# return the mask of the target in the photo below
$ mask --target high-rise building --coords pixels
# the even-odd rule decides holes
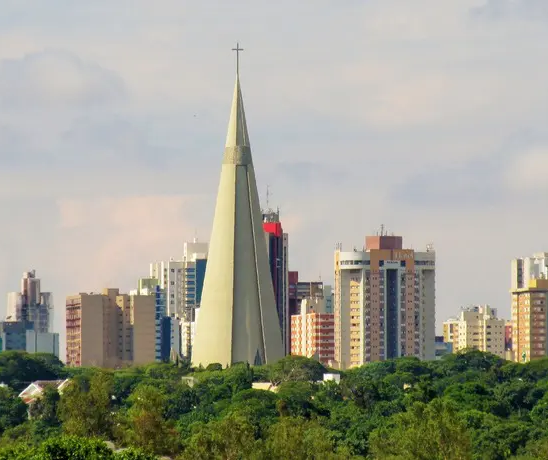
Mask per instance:
[[[537,279],[548,279],[548,253],[543,252],[541,253],[537,253],[530,257],[514,259],[511,264],[511,290],[514,291],[520,289],[527,288],[530,280]]]
[[[279,212],[269,209],[263,213],[263,226],[267,246],[270,269],[279,322],[282,333],[282,341],[286,355],[290,350],[290,323],[289,310],[288,287],[288,234],[283,232],[282,226],[279,216]]]
[[[505,359],[509,361],[513,361],[515,360],[514,355],[512,349],[512,322],[511,320],[506,322],[505,327]]]
[[[138,285],[138,289],[129,291],[129,295],[147,295],[154,296],[155,300],[155,359],[159,362],[168,361],[171,348],[171,334],[166,332],[165,320],[166,316],[166,297],[165,290],[160,287],[158,279],[150,277],[139,278]]]
[[[158,279],[160,286],[166,291],[166,316],[174,316],[189,321],[194,321],[194,311],[200,304],[207,261],[208,243],[199,242],[195,238],[193,242],[184,242],[184,254],[182,259],[177,260],[173,258],[168,261],[155,262],[150,264],[150,277]]]
[[[447,354],[448,354],[452,353],[453,349],[452,347],[452,343],[445,342],[444,337],[445,336],[435,336],[435,358],[436,360],[443,359],[441,358]]]
[[[31,330],[26,330],[26,349],[27,353],[48,353],[59,357],[59,333],[42,333]]]
[[[27,351],[27,331],[33,331],[33,323],[28,321],[2,321],[0,324],[0,340],[2,344],[0,351]]]
[[[24,272],[21,282],[21,288],[20,292],[8,292],[6,321],[29,321],[33,322],[35,331],[41,333],[49,332],[53,321],[53,295],[49,292],[41,292],[40,285],[40,279],[36,277],[35,270]]]
[[[209,247],[208,243],[198,242],[196,238],[191,242],[185,242],[183,259],[184,263],[183,296],[183,313],[182,318],[188,322],[195,322],[196,310],[200,307],[207,264],[207,260]]]
[[[303,299],[313,297],[321,297],[326,295],[326,287],[322,281],[299,281],[299,275],[298,271],[288,271],[288,277],[289,285],[288,289],[289,311],[290,315],[299,314],[301,305]],[[326,299],[327,302],[332,304],[332,300]]]
[[[512,321],[507,321],[505,325],[505,350],[510,351],[512,350]]]
[[[136,295],[120,294],[119,289],[105,289],[100,293],[83,293],[66,297],[66,363],[70,366],[93,366],[114,368],[128,364],[148,364],[156,359],[156,298],[151,295]]]
[[[291,317],[291,354],[304,356],[316,359],[326,365],[331,365],[334,359],[334,314],[326,312],[326,302],[324,296],[320,297],[308,298],[303,299],[301,307],[301,313]]]
[[[454,341],[458,341],[458,336],[459,318],[449,318],[448,320],[444,321],[443,326],[443,332],[444,342],[453,344]]]
[[[498,318],[496,309],[492,308],[488,305],[479,305],[462,308],[458,318],[453,318],[444,322],[444,342],[452,344],[452,348],[454,352],[469,349],[474,349],[495,354],[503,358],[506,356],[505,349],[505,321]]]
[[[325,300],[326,309],[326,313],[333,313],[333,290],[331,285],[324,285],[323,290],[323,296]]]
[[[263,231],[260,206],[239,78],[237,74],[212,230],[201,304],[192,353],[192,364],[206,366],[211,363],[220,363],[224,366],[239,362],[247,362],[256,365],[274,362],[284,356],[282,341]]]
[[[334,300],[335,324],[335,359],[342,370],[371,362],[405,356],[414,356],[428,360],[435,359],[435,253],[430,245],[425,252],[417,252],[412,249],[403,249],[402,236],[388,236],[382,230],[380,235],[366,237],[365,249],[342,252],[342,246],[338,244],[335,254],[335,277]]]
[[[546,338],[547,328],[548,279],[532,279],[528,276],[523,276],[523,280],[514,284],[511,291],[512,297],[512,358],[518,362],[526,362],[546,356],[548,351],[548,342]]]
[[[548,321],[546,308],[548,288],[548,253],[542,252],[529,257],[514,259],[511,263],[511,289],[512,301],[511,356],[515,361],[524,362],[546,356],[548,351],[548,342],[546,338],[547,321]]]

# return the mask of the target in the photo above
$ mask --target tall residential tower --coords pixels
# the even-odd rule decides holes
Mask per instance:
[[[511,265],[512,324],[512,356],[515,361],[524,362],[544,357],[548,354],[548,342],[547,338],[548,320],[548,252],[537,253],[530,257],[514,259]]]
[[[434,359],[435,351],[435,253],[430,246],[425,252],[416,252],[412,249],[403,249],[402,237],[385,235],[382,231],[380,235],[366,237],[365,249],[343,252],[339,244],[335,253],[335,284],[334,299],[335,321],[335,360],[340,368],[344,369],[362,365],[366,363],[405,356],[414,356],[424,359]]]

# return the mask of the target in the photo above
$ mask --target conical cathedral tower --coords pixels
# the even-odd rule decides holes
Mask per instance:
[[[238,71],[236,79],[213,224],[201,303],[197,320],[196,333],[192,353],[192,362],[194,366],[219,363],[224,366],[239,362],[246,362],[257,365],[273,362],[283,357],[282,337],[277,314],[262,222],[262,217],[253,165]]]

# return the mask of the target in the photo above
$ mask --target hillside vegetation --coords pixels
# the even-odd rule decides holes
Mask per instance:
[[[51,356],[10,352],[0,353],[0,381],[9,386],[0,388],[0,460],[97,459],[153,459],[163,455],[175,459],[332,459],[450,460],[481,459],[548,459],[548,358],[525,364],[509,363],[495,356],[475,351],[445,356],[442,361],[422,362],[414,358],[404,358],[371,364],[341,373],[341,383],[321,382],[325,369],[320,363],[301,357],[287,357],[273,365],[258,367],[239,364],[223,370],[218,364],[195,372],[186,365],[156,364],[113,371],[98,369],[70,369]],[[68,377],[72,380],[61,396],[49,387],[41,399],[31,406],[29,420],[26,406],[16,395],[32,381]],[[253,381],[271,381],[277,388],[277,392],[251,389]],[[195,378],[192,387],[182,380],[186,376]]]

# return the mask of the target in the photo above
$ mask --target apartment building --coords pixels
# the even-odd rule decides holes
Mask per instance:
[[[326,301],[324,297],[311,297],[303,299],[300,314],[291,316],[291,354],[304,356],[316,359],[326,365],[332,365],[334,358],[334,314],[326,312]]]
[[[512,299],[512,327],[511,331],[512,335],[511,343],[513,359],[518,362],[526,362],[546,356],[548,351],[548,343],[546,339],[547,323],[548,283],[548,279],[530,279],[528,282],[525,278],[522,283],[516,283],[511,291]],[[521,284],[522,287],[516,287]]]
[[[404,248],[402,236],[387,235],[382,229],[379,235],[367,236],[364,249],[344,252],[340,243],[336,248],[334,260],[335,281],[334,292],[335,338],[335,360],[341,369],[360,366],[366,363],[405,356],[413,356],[429,360],[435,358],[435,253],[430,245],[424,253]]]
[[[100,293],[83,293],[66,297],[66,363],[70,366],[93,366],[115,368],[130,364],[147,364],[155,361],[156,330],[155,315],[156,307],[155,296],[120,294],[119,290],[107,288]]]
[[[479,305],[462,308],[459,317],[450,319],[444,322],[444,341],[452,344],[452,348],[454,352],[467,349],[475,349],[495,354],[503,358],[506,356],[505,350],[506,324],[505,320],[498,318],[496,309],[492,308],[488,305]]]

